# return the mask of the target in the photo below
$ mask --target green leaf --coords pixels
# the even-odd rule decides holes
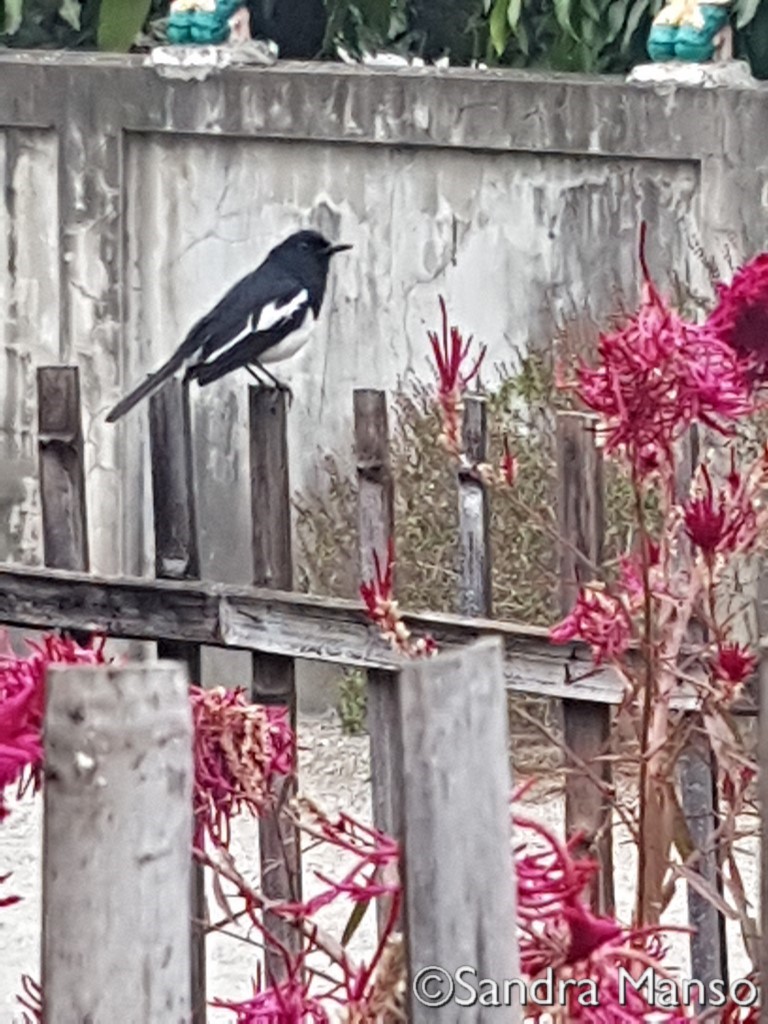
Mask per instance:
[[[508,0],[507,17],[507,22],[513,33],[517,30],[520,20],[522,12],[522,0]]]
[[[738,0],[734,8],[737,13],[736,22],[736,28],[741,29],[751,22],[754,18],[758,8],[762,0]]]
[[[647,12],[649,5],[649,0],[636,0],[627,17],[620,50],[624,51],[628,48],[643,16]]]
[[[97,37],[99,49],[114,52],[127,52],[141,30],[150,9],[151,0],[101,0]]]
[[[579,39],[571,24],[570,13],[571,0],[554,0],[554,11],[558,24],[573,40]]]
[[[348,945],[363,919],[371,901],[369,899],[355,904],[343,932],[341,940],[341,944],[344,948]]]
[[[489,21],[489,29],[491,42],[498,57],[502,55],[506,47],[510,32],[507,17],[507,12],[509,0],[495,0]]]
[[[611,4],[608,10],[607,20],[608,24],[608,32],[605,40],[606,44],[612,43],[617,37],[624,26],[628,8],[628,0],[615,0]]]
[[[602,11],[595,0],[581,0],[581,6],[584,13],[589,19],[596,22],[600,22],[604,17],[606,12],[605,9],[606,5],[605,0],[603,0],[603,7]]]

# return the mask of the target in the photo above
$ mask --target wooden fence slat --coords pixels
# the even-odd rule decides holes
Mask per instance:
[[[44,738],[45,748],[42,977],[46,1021],[119,1021],[123,1024],[162,1024],[190,1019],[189,921],[190,915],[190,847],[192,834],[193,730],[185,667],[166,663],[146,663],[122,667],[52,665],[47,674]]]
[[[378,638],[359,601],[208,582],[153,580],[117,577],[107,578],[86,574],[2,564],[0,568],[0,622],[12,626],[45,629],[102,629],[116,639],[156,640],[160,637],[362,668],[398,669],[402,659]],[[404,622],[417,633],[430,633],[442,650],[458,647],[484,636],[500,636],[504,644],[504,672],[508,690],[559,698],[581,697],[606,704],[620,704],[626,694],[623,685],[609,666],[596,668],[586,645],[576,642],[557,647],[548,642],[548,629],[511,622],[465,618],[451,614],[403,611]],[[698,703],[695,693],[682,687],[669,702],[674,709],[694,709]]]
[[[44,564],[50,568],[87,572],[89,568],[89,554],[81,406],[78,368],[73,366],[38,367],[37,376],[38,419],[38,449]],[[72,637],[81,645],[88,644],[91,632],[84,630],[70,630]]]
[[[374,552],[384,566],[390,541],[394,542],[394,486],[389,463],[389,437],[386,392],[359,388],[354,393],[354,421],[358,490],[358,528],[361,581],[373,580],[375,573]],[[376,827],[401,841],[403,836],[401,772],[402,758],[402,739],[400,729],[399,678],[389,672],[369,669],[367,673],[366,704],[369,741],[373,819]],[[377,901],[378,922],[380,929],[386,920],[388,911],[387,900]]]
[[[575,601],[579,585],[592,579],[602,560],[604,539],[603,472],[601,453],[595,444],[594,419],[580,413],[562,412],[557,415],[558,519],[561,538],[559,568],[561,614],[567,614]],[[583,831],[585,838],[584,854],[597,857],[601,870],[591,886],[590,899],[597,913],[610,913],[614,906],[612,829],[612,808],[604,792],[611,787],[611,770],[609,761],[594,760],[608,752],[611,732],[611,715],[608,705],[568,698],[563,700],[565,744],[572,757],[567,765],[565,792],[567,836]],[[584,765],[603,782],[603,789],[583,772]]]
[[[758,579],[757,608],[757,624],[759,636],[759,661],[757,694],[758,716],[757,758],[758,762],[758,805],[760,813],[760,884],[759,937],[756,942],[758,965],[762,978],[762,985],[764,993],[768,968],[768,568],[764,558]],[[768,1000],[763,994],[759,1018],[760,1024],[768,1024]]]
[[[719,855],[712,838],[718,826],[718,800],[714,759],[710,741],[700,733],[693,733],[678,762],[682,809],[694,844],[701,856],[693,868],[714,890],[722,894],[723,888]],[[713,981],[727,982],[728,972],[725,919],[707,897],[687,885],[688,922],[695,930],[690,938],[691,976],[702,981],[706,992]],[[679,443],[675,486],[677,500],[681,502],[688,497],[694,469],[699,459],[699,430],[694,424]],[[692,644],[699,644],[705,639],[704,630],[697,625],[690,624],[687,637]],[[710,1003],[706,998],[697,1008],[700,1012]],[[687,538],[681,536],[679,544],[687,544]]]
[[[487,462],[487,408],[485,399],[475,396],[464,398],[463,443],[469,466],[458,470],[458,493],[459,515],[458,535],[459,575],[458,612],[467,616],[492,617],[492,560],[490,544],[490,504],[487,486],[473,473],[471,467]]]
[[[251,492],[252,496],[254,581],[257,586],[290,590],[292,585],[291,508],[287,443],[287,408],[285,392],[252,386],[249,391]],[[274,791],[277,802],[275,810],[259,820],[259,834],[262,892],[266,899],[279,901],[300,901],[302,892],[300,839],[298,831],[286,818],[283,806],[296,792],[295,778],[275,780]],[[292,728],[297,729],[297,702],[294,659],[266,653],[253,655],[252,699],[261,704],[287,707]],[[264,920],[267,930],[289,950],[297,952],[301,942],[298,930],[272,913],[265,913]],[[277,983],[285,978],[287,965],[280,951],[268,945],[265,952],[266,977]]]
[[[199,551],[196,527],[191,420],[188,388],[173,377],[162,389],[151,397],[149,407],[150,443],[156,574],[158,578],[193,579],[199,577]],[[191,871],[191,894],[192,918],[190,937],[192,1024],[205,1024],[207,1015],[206,976],[206,930],[205,870],[193,860]],[[201,683],[201,649],[199,644],[160,639],[157,645],[157,658],[182,662],[186,667],[190,682]]]
[[[477,970],[477,978],[512,979],[519,977],[514,928],[515,906],[509,801],[511,789],[500,641],[488,638],[455,652],[409,663],[402,669],[401,706],[405,835],[406,912],[411,972],[409,1021],[413,1024],[449,1024],[501,1020],[515,1024],[521,1020],[520,1007],[461,1006],[450,1000],[442,1007],[423,1006],[412,992],[412,985],[428,967],[437,967],[451,974],[466,964]],[[443,987],[434,977],[428,987],[431,992]]]

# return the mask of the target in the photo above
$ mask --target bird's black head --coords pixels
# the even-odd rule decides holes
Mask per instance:
[[[302,271],[311,275],[313,271],[320,270],[326,273],[331,255],[351,248],[351,245],[343,244],[334,245],[321,234],[313,230],[302,230],[293,234],[273,249],[270,254],[271,259],[301,276]]]
[[[302,230],[291,235],[271,251],[268,258],[269,262],[300,281],[309,291],[313,307],[317,313],[324,296],[330,259],[333,254],[352,248],[349,244],[333,244],[317,231],[311,230]]]

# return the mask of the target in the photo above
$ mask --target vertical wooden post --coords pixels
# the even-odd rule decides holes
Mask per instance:
[[[195,495],[192,453],[191,421],[188,390],[179,380],[172,379],[150,399],[149,413],[156,577],[168,579],[199,579],[199,554],[196,528]],[[207,1011],[206,984],[206,910],[204,869],[193,860],[191,874],[192,919],[190,937],[192,1024],[205,1024]],[[199,645],[161,639],[157,645],[157,658],[179,661],[185,664],[190,682],[201,684],[201,650]]]
[[[192,722],[184,667],[169,662],[117,667],[52,665],[46,674],[42,982],[46,1021],[119,1021],[123,1024],[159,1024],[190,1019],[189,910],[189,880],[193,785]]]
[[[520,1005],[495,1008],[477,1005],[459,1010],[453,997],[441,1005],[425,1005],[417,995],[445,991],[446,979],[466,964],[478,972],[474,978],[513,979],[520,976],[514,930],[515,906],[509,803],[511,784],[507,746],[506,698],[500,641],[494,637],[433,658],[410,662],[402,668],[401,713],[403,744],[406,897],[411,978],[409,979],[411,1024],[453,1024],[457,1020],[472,1022],[498,1020],[517,1024],[522,1018]]]
[[[596,445],[592,418],[580,413],[562,412],[557,416],[558,523],[561,538],[559,568],[560,603],[563,616],[569,612],[577,596],[579,585],[594,577],[594,567],[602,562],[604,537],[603,470],[601,454]],[[614,906],[611,806],[602,789],[579,769],[584,764],[609,788],[611,784],[610,762],[596,759],[608,752],[610,742],[611,714],[609,705],[580,700],[563,700],[565,743],[573,758],[568,766],[565,792],[567,836],[583,831],[585,838],[584,853],[599,859],[600,871],[591,888],[590,899],[597,913],[610,913]]]
[[[354,391],[354,422],[358,488],[358,513],[361,580],[365,581],[375,578],[374,552],[384,565],[389,544],[394,538],[394,486],[389,463],[389,438],[386,393],[378,390],[360,389]],[[375,826],[400,841],[403,837],[402,808],[402,740],[400,726],[399,682],[397,677],[385,671],[369,670],[367,674],[367,725],[369,734],[373,815]],[[386,919],[388,907],[385,900],[378,900],[378,919],[380,928]]]
[[[252,386],[249,390],[251,491],[252,495],[254,582],[257,586],[288,590],[292,587],[291,514],[287,437],[286,393]],[[301,852],[298,831],[285,819],[284,804],[296,791],[296,779],[286,778],[276,782],[276,809],[259,821],[262,892],[268,900],[297,901],[301,899]],[[261,704],[287,707],[293,730],[298,726],[294,659],[264,654],[254,654],[252,698]],[[297,951],[300,947],[299,931],[275,915],[265,913],[265,927],[289,950]],[[265,956],[267,976],[271,983],[284,980],[287,965],[279,952],[267,944]]]
[[[49,568],[88,572],[89,557],[81,407],[78,368],[73,366],[51,366],[37,368],[38,421],[38,448],[43,534],[44,564]],[[70,631],[73,638],[81,645],[88,644],[90,633],[83,631]]]
[[[465,399],[463,426],[464,447],[470,467],[459,469],[458,476],[459,527],[459,581],[458,610],[462,615],[488,617],[492,616],[491,557],[489,524],[490,520],[490,504],[487,486],[471,472],[471,467],[487,461],[487,410],[484,398],[472,396]]]
[[[718,825],[716,771],[711,745],[705,736],[694,733],[680,757],[678,765],[682,809],[695,847],[701,854],[693,869],[715,890],[723,892],[718,853],[712,838]],[[713,981],[727,982],[728,972],[725,919],[705,896],[688,885],[687,892],[689,923],[695,930],[690,938],[691,976],[703,982],[706,990]],[[678,445],[678,459],[675,485],[677,502],[681,502],[688,498],[694,469],[699,459],[699,443],[698,428],[694,424]],[[704,629],[692,625],[688,632],[688,640],[693,644],[705,641]],[[696,1008],[702,1012],[710,1002],[706,1000]],[[680,545],[688,544],[686,536],[680,536]]]
[[[766,973],[768,969],[768,574],[764,561],[758,580],[757,611],[757,623],[759,639],[759,658],[757,695],[758,711],[758,805],[760,809],[760,927],[758,945],[758,966],[765,986]],[[768,1000],[763,995],[759,1019],[760,1024],[768,1024]]]

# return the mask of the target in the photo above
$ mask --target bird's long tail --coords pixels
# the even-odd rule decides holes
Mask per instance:
[[[123,416],[142,400],[160,388],[163,383],[175,373],[184,362],[185,357],[177,352],[161,367],[154,373],[149,375],[145,380],[119,402],[109,413],[106,418],[107,423],[114,422]]]

